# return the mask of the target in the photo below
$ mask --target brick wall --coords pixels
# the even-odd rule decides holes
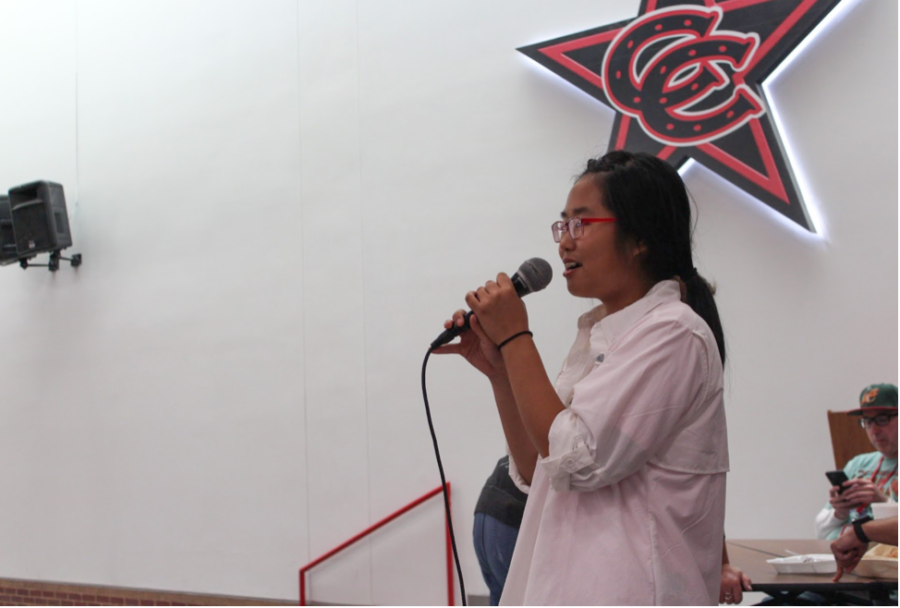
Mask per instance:
[[[0,578],[0,606],[39,605],[44,606],[229,606],[296,605],[296,602],[281,600],[171,592],[128,588],[6,579]]]

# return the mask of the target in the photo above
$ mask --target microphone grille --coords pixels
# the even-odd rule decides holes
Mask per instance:
[[[519,268],[517,273],[522,282],[528,289],[527,293],[533,293],[542,290],[548,286],[552,279],[553,274],[551,265],[544,259],[535,257],[525,261]]]

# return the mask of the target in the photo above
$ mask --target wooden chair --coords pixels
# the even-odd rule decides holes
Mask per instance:
[[[836,469],[843,469],[847,462],[855,456],[864,453],[871,452],[875,449],[869,439],[866,431],[859,426],[859,416],[848,416],[845,412],[828,410],[827,414],[832,443]]]

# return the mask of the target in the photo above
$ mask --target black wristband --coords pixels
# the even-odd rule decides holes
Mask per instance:
[[[533,337],[533,333],[528,330],[524,330],[526,331],[519,332],[515,334],[498,344],[498,349],[500,349],[507,344],[513,340],[521,336],[526,335]]]
[[[862,542],[867,544],[871,542],[870,540],[862,528],[862,525],[872,520],[872,518],[867,516],[867,517],[858,518],[852,522],[853,529],[858,539]]]

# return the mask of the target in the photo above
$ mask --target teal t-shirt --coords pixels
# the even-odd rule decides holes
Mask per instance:
[[[891,459],[884,457],[879,451],[859,455],[850,460],[843,469],[849,479],[865,478],[871,480],[888,496],[889,500],[897,502],[897,496],[892,486],[894,481],[897,477],[897,459]],[[867,507],[861,512],[854,509],[846,521],[845,525],[860,517],[871,516],[871,509]],[[826,536],[830,540],[837,539],[840,535],[842,527],[838,527]]]

